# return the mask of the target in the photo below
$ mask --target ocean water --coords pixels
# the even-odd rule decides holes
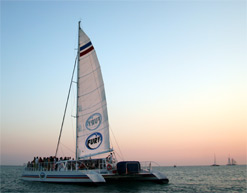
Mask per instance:
[[[19,166],[1,166],[0,174],[1,180],[1,192],[83,192],[81,193],[94,192],[116,193],[125,192],[131,193],[168,192],[188,192],[192,193],[205,192],[210,192],[215,193],[219,192],[223,193],[230,192],[247,192],[247,165],[238,165],[236,166],[221,166],[217,167],[203,166],[183,166],[174,168],[172,167],[159,167],[157,169],[167,175],[170,181],[169,184],[160,184],[143,182],[133,183],[119,183],[104,185],[90,185],[60,184],[33,182],[28,182],[20,180],[23,167]]]

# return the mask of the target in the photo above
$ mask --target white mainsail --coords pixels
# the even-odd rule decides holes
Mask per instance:
[[[78,55],[79,53],[78,66],[78,74],[77,115],[77,158],[84,158],[99,154],[104,153],[111,151],[110,147],[109,136],[109,128],[107,108],[104,86],[100,66],[93,45],[88,37],[80,27],[79,30],[79,48]]]
[[[232,158],[232,165],[236,165],[237,162]]]
[[[230,156],[228,159],[228,165],[231,165]]]

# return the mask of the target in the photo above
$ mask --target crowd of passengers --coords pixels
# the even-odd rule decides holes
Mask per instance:
[[[27,164],[27,168],[31,170],[43,170],[47,171],[54,170],[60,170],[64,169],[64,163],[62,162],[61,161],[71,160],[71,162],[68,162],[66,166],[67,170],[73,170],[80,169],[78,170],[89,169],[101,169],[106,167],[105,163],[103,163],[102,159],[92,159],[74,162],[74,158],[71,159],[71,157],[62,157],[58,158],[54,156],[49,156],[51,157],[42,157],[44,158],[38,157],[34,157],[34,159],[33,160],[28,162]],[[106,159],[106,160],[108,163],[112,163],[114,162],[112,158],[112,152]],[[57,162],[61,162],[62,163],[57,164],[56,165]]]
[[[64,157],[64,158],[62,157],[58,158],[54,156],[49,156],[51,157],[42,157],[44,158],[38,157],[34,157],[34,159],[33,160],[28,162],[27,165],[28,168],[36,169],[51,170],[58,169],[56,168],[55,167],[56,163],[59,161],[74,160],[74,157],[72,160],[71,157]]]

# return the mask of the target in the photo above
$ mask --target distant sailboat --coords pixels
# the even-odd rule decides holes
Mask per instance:
[[[214,153],[214,164],[210,166],[218,166],[220,165],[216,164],[216,157]]]
[[[237,165],[237,163],[233,158],[231,159],[229,155],[228,160],[227,166],[232,166]]]
[[[232,163],[230,164],[234,165],[237,165],[237,163],[232,157]]]

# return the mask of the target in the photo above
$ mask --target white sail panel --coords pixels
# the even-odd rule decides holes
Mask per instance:
[[[77,131],[77,150],[78,158],[89,157],[97,154],[104,153],[110,151],[109,132],[108,115],[107,110],[105,93],[103,80],[99,63],[93,46],[90,40],[86,34],[80,29],[80,45],[78,75],[78,112],[77,123],[78,127]]]

